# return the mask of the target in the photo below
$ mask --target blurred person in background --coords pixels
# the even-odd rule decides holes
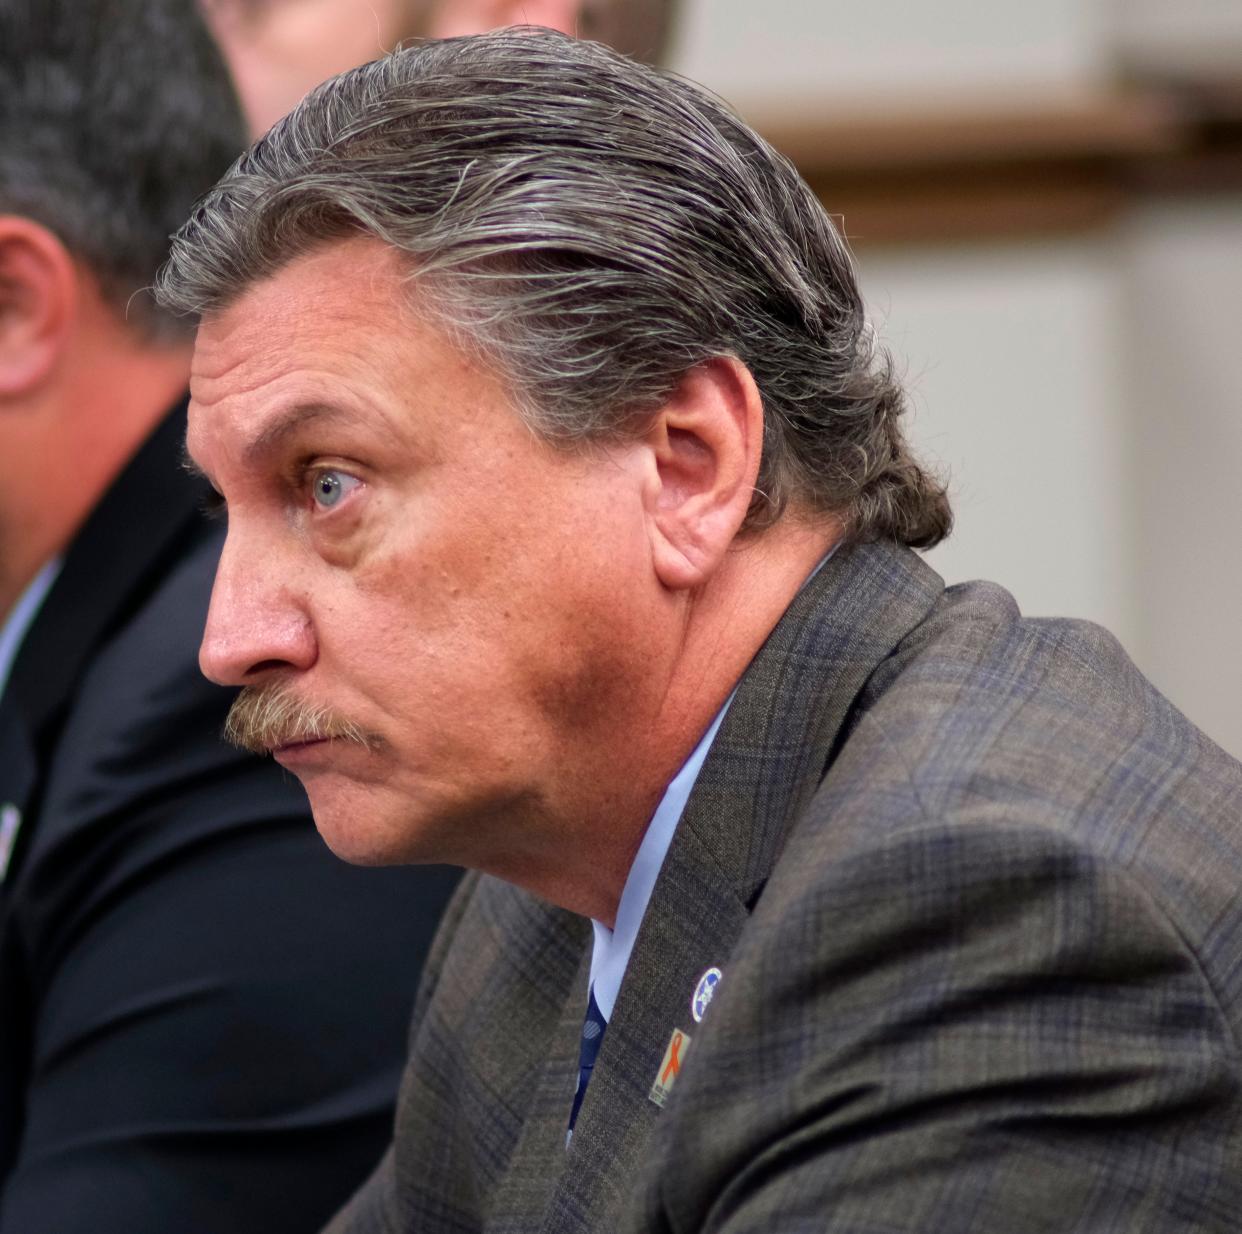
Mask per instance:
[[[604,42],[637,58],[658,63],[667,45],[675,0],[200,0],[213,32],[230,65],[253,137],[261,135],[319,82],[343,70],[379,57],[405,40],[460,36],[516,24],[542,26]]]
[[[314,831],[302,789],[278,769],[219,741],[233,692],[206,684],[194,661],[223,530],[200,515],[202,489],[180,467],[191,340],[142,293],[166,255],[167,236],[243,145],[242,122],[227,71],[189,0],[0,0],[0,665],[0,1230],[5,1234],[309,1234],[367,1172],[388,1136],[410,1005],[425,948],[456,875],[446,870],[360,871],[336,862]]]

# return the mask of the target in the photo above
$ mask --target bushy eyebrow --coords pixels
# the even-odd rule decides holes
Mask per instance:
[[[297,403],[276,415],[243,450],[243,460],[249,466],[271,453],[288,438],[307,425],[323,419],[330,419],[361,422],[363,418],[342,407],[319,402]],[[189,452],[188,442],[182,442],[181,467],[192,476],[212,482],[210,478],[197,463]]]
[[[270,454],[289,437],[309,424],[325,419],[336,419],[355,420],[359,417],[337,406],[317,402],[297,403],[276,415],[243,450],[244,462],[251,464]]]

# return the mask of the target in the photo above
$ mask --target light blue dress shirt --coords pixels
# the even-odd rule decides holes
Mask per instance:
[[[647,828],[624,885],[613,930],[593,919],[594,939],[590,975],[590,988],[605,1022],[610,1020],[639,929],[676,829],[711,746],[736,692],[735,687],[693,751],[669,785]],[[834,553],[835,545],[816,565],[802,585],[809,583]]]
[[[632,865],[622,892],[613,930],[593,919],[594,937],[590,981],[598,1007],[605,1021],[610,1020],[623,976],[627,968],[640,925],[676,829],[715,736],[733,699],[732,692],[695,748],[669,785],[648,826]]]

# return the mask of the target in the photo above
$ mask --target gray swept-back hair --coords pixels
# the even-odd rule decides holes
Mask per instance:
[[[771,523],[788,505],[844,517],[849,537],[930,546],[946,536],[952,520],[944,489],[911,457],[899,426],[903,396],[867,324],[847,249],[818,201],[791,166],[705,90],[605,49],[545,31],[510,31],[413,47],[326,82],[240,159],[179,232],[157,288],[163,305],[190,315],[215,312],[294,257],[331,238],[367,232],[407,254],[419,302],[505,374],[530,425],[553,443],[606,438],[633,432],[692,367],[720,355],[735,355],[751,370],[762,396],[765,416],[763,458],[748,525]]]
[[[0,0],[0,213],[19,214],[46,226],[92,271],[106,298],[138,328],[153,335],[185,332],[185,322],[157,312],[147,290],[168,254],[169,237],[195,203],[244,148],[244,130],[231,78],[192,0]]]

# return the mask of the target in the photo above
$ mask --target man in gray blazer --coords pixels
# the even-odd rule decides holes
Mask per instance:
[[[217,185],[179,235],[160,290],[165,305],[201,315],[187,445],[230,513],[200,660],[213,679],[242,687],[233,733],[300,775],[327,843],[354,862],[449,861],[470,867],[425,971],[392,1148],[332,1231],[989,1231],[1230,1231],[1242,1212],[1242,771],[1149,687],[1108,634],[1082,623],[1023,619],[1006,593],[986,583],[949,588],[911,551],[948,533],[946,496],[910,455],[901,430],[902,397],[872,339],[843,242],[797,173],[719,103],[687,83],[548,33],[507,33],[409,50],[320,87]]]

